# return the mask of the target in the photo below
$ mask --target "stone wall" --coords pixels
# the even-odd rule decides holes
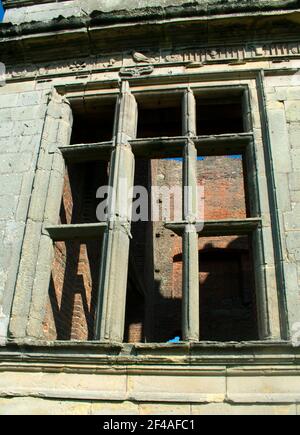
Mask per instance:
[[[7,335],[8,320],[10,315],[12,298],[14,293],[24,231],[36,167],[48,98],[48,91],[35,89],[34,83],[27,84],[23,83],[18,85],[7,85],[0,90],[0,154],[1,158],[0,171],[0,238],[1,242],[0,263],[0,342]]]
[[[235,404],[237,405],[218,403],[201,404],[187,403],[183,404],[173,403],[166,404],[157,402],[147,403],[140,403],[127,401],[121,402],[112,402],[80,401],[64,400],[58,401],[35,398],[15,398],[11,399],[0,399],[0,415],[28,415],[29,409],[31,415],[108,415],[112,416],[117,415],[158,415],[156,416],[173,415],[193,416],[200,415],[272,415],[276,416],[281,415],[300,415],[300,409],[298,404],[255,404],[251,405],[241,404]]]
[[[1,364],[0,389],[0,415],[22,413],[54,415],[58,414],[84,414],[88,415],[107,414],[111,415],[122,414],[168,414],[172,415],[237,414],[251,414],[294,415],[299,414],[299,366],[292,362],[299,359],[299,351],[279,343],[226,345],[210,344],[179,345],[171,346],[140,345],[118,348],[105,349],[96,343],[83,346],[75,343],[70,345],[48,345],[39,347],[38,351],[43,353],[43,358],[40,362],[41,372],[37,371],[36,354],[30,345],[23,345],[22,349],[10,348],[0,350],[1,357],[10,360]],[[109,357],[114,359],[114,363],[106,363]]]
[[[292,333],[299,331],[300,313],[300,262],[299,251],[300,229],[300,144],[300,77],[298,73],[291,76],[274,77],[266,79],[267,89],[267,105],[269,120],[276,186],[278,198],[279,213],[281,229],[283,255],[286,284],[286,291],[289,323]]]

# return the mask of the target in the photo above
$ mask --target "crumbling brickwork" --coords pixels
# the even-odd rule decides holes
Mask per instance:
[[[180,237],[165,229],[162,222],[138,222],[133,224],[133,238],[129,270],[125,336],[127,342],[142,342],[145,336],[152,341],[166,341],[181,332],[182,271],[182,242]],[[70,242],[56,242],[52,277],[49,292],[50,300],[45,321],[45,335],[52,339],[92,340],[94,333],[93,329],[100,258],[100,241],[82,243]],[[245,190],[242,157],[207,157],[198,161],[198,184],[204,186],[205,197],[204,206],[206,219],[244,218],[246,214]],[[227,307],[229,318],[231,306],[238,303],[237,298],[240,288],[241,272],[239,268],[240,258],[232,253],[235,248],[240,256],[240,247],[236,237],[221,237],[212,239],[199,239],[200,270],[199,279],[201,286],[200,292],[206,300],[206,293],[216,291],[216,284],[207,282],[208,268],[225,268],[223,274],[219,271],[219,280],[224,300],[223,312]],[[89,187],[85,185],[86,171],[92,168],[76,165],[71,167],[65,178],[61,215],[61,223],[89,222],[94,220],[95,196],[96,187],[92,174],[97,178],[96,171],[101,169],[98,164],[88,176]],[[139,185],[147,186],[149,192],[149,179],[156,186],[175,187],[182,188],[182,161],[174,159],[152,161],[150,166],[147,160],[138,160],[135,182]],[[208,258],[202,259],[201,251],[210,249],[217,251],[228,249],[229,260],[219,258],[219,263],[213,265]],[[251,330],[251,313],[254,309],[251,299],[254,287],[250,288],[247,295],[249,309],[241,306],[239,316],[249,320]],[[231,276],[236,275],[235,286],[232,294],[225,297],[232,282],[226,279],[226,264],[231,268]],[[146,314],[148,310],[153,313],[149,321],[152,331],[145,331]],[[249,268],[251,263],[246,242],[243,249],[248,257],[243,268]],[[212,320],[203,313],[203,325],[210,324],[208,330],[212,331]],[[212,292],[212,301],[207,304],[202,303],[208,310],[212,310],[214,297]],[[234,328],[230,331],[234,338]],[[138,278],[143,284],[139,287]],[[153,261],[146,261],[146,256]],[[244,276],[243,286],[247,281]],[[170,218],[174,218],[172,210]],[[203,336],[209,338],[204,331]],[[98,175],[99,183],[102,177]]]
[[[49,297],[44,324],[45,337],[49,339],[70,340],[91,340],[94,336],[94,329],[95,311],[99,278],[101,243],[101,239],[85,241],[86,240],[59,242],[54,244],[54,259],[49,290]],[[83,223],[96,222],[96,192],[98,187],[107,184],[107,164],[97,162],[92,164],[70,165],[66,171],[60,215],[60,224]]]
[[[225,237],[199,238],[199,252],[200,268],[199,273],[200,291],[202,322],[205,327],[202,337],[206,339],[212,338],[222,340],[222,334],[214,335],[214,321],[208,312],[223,309],[230,319],[234,305],[240,306],[239,317],[246,319],[248,332],[244,330],[244,339],[257,336],[255,320],[254,282],[247,284],[248,269],[252,267],[247,239],[233,236]],[[155,299],[154,321],[155,329],[155,338],[159,341],[165,341],[178,333],[181,329],[182,270],[182,242],[180,237],[165,229],[162,223],[156,223],[153,237],[154,241]],[[244,218],[247,214],[246,208],[245,181],[242,157],[222,157],[208,157],[198,160],[198,184],[204,186],[204,213],[205,219],[217,220],[222,219]],[[182,163],[175,160],[164,160],[158,162],[153,172],[154,184],[170,186],[181,185],[182,179]],[[205,252],[211,251],[211,257],[223,251],[224,258],[219,256],[213,264]],[[238,297],[240,292],[246,292],[248,300],[243,307],[243,299]],[[212,302],[208,304],[204,303],[207,293],[211,293]],[[214,306],[213,299],[220,300],[221,307]],[[214,292],[222,292],[224,299],[222,309],[222,298]],[[219,277],[214,276],[213,271],[219,268]],[[231,328],[231,338],[235,337],[234,328]],[[240,323],[240,336],[243,337],[243,328]],[[231,286],[235,288],[226,298]],[[239,256],[246,256],[244,262]],[[214,281],[219,282],[219,288]],[[211,273],[211,280],[207,279]],[[204,331],[210,331],[209,335]]]

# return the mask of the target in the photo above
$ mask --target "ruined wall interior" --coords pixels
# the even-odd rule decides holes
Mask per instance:
[[[5,20],[0,26],[0,54],[7,73],[0,89],[0,415],[21,413],[42,414],[300,414],[300,255],[300,42],[299,37],[300,13],[298,0],[259,1],[149,0],[142,5],[138,0],[118,1],[79,0],[30,2],[5,0]],[[98,187],[111,183],[121,193],[120,178],[145,188],[150,196],[154,186],[182,189],[183,183],[193,183],[204,188],[204,229],[195,237],[195,217],[186,216],[181,204],[171,203],[171,218],[129,223],[116,213],[117,221],[100,222],[96,216]],[[189,315],[199,320],[196,340],[186,336]],[[186,302],[196,300],[195,308]],[[179,336],[179,342],[169,342]]]

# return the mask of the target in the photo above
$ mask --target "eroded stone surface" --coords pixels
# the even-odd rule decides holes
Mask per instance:
[[[18,24],[22,22],[37,21],[46,21],[60,16],[65,17],[84,17],[92,12],[97,13],[110,13],[119,11],[128,12],[134,14],[134,11],[144,10],[143,15],[151,14],[156,8],[158,13],[164,9],[169,10],[173,8],[177,9],[180,14],[179,8],[194,10],[204,13],[208,11],[225,12],[231,12],[237,9],[257,11],[259,8],[272,9],[291,8],[297,6],[297,0],[283,1],[276,2],[277,4],[269,0],[261,0],[255,2],[231,0],[225,3],[215,0],[196,0],[149,0],[141,2],[140,0],[127,0],[125,6],[123,0],[77,0],[54,2],[49,1],[48,3],[44,4],[31,5],[25,9],[21,6],[26,3],[25,1],[13,2],[9,0],[3,2],[5,6],[14,7],[6,12],[5,22],[12,22]]]

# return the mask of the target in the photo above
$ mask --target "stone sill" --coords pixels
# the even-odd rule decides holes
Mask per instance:
[[[18,347],[22,348],[26,347],[31,348],[36,348],[71,349],[79,348],[86,349],[88,348],[102,350],[108,349],[112,350],[116,349],[123,350],[134,349],[140,351],[146,350],[147,351],[160,351],[164,350],[168,352],[177,349],[187,351],[195,349],[206,349],[211,348],[216,350],[219,349],[243,349],[254,348],[273,348],[278,346],[285,348],[296,348],[290,341],[282,340],[265,340],[243,341],[231,341],[227,342],[213,341],[203,341],[195,342],[181,341],[177,343],[160,342],[142,343],[129,343],[93,341],[65,340],[48,340],[32,338],[15,339],[7,339],[6,348]]]
[[[226,343],[210,342],[167,344],[166,343],[130,344],[91,342],[65,342],[59,341],[53,342],[31,340],[11,341],[4,346],[0,348],[0,367],[1,371],[5,366],[17,363],[18,370],[25,366],[38,365],[47,367],[55,365],[70,370],[76,365],[76,370],[105,370],[118,367],[119,369],[123,367],[144,370],[145,366],[168,366],[170,370],[180,366],[182,370],[205,370],[205,367],[213,367],[217,370],[228,367],[239,366],[247,366],[254,370],[258,365],[269,367],[281,366],[288,367],[288,371],[295,369],[299,372],[300,354],[300,347],[294,347],[290,342],[280,341],[230,342]]]

